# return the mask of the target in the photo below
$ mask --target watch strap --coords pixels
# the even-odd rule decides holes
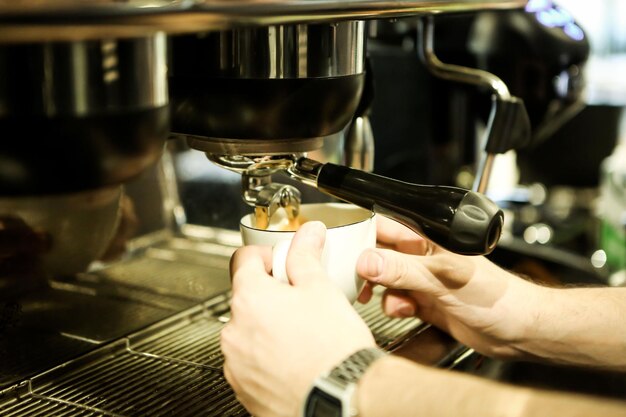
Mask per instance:
[[[365,372],[370,365],[376,360],[388,354],[388,353],[378,348],[366,348],[355,352],[330,371],[327,376],[339,382],[343,382],[346,385],[357,382]]]
[[[355,400],[355,394],[358,381],[373,362],[389,353],[377,348],[367,348],[358,351],[351,355],[331,370],[323,374],[316,379],[303,405],[302,416],[307,417],[341,417],[358,416]]]

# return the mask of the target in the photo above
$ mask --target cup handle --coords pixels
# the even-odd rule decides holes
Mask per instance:
[[[277,280],[286,284],[289,284],[289,280],[286,271],[286,261],[288,252],[291,244],[291,239],[286,241],[282,241],[275,244],[273,248],[272,267],[272,276],[277,279]]]

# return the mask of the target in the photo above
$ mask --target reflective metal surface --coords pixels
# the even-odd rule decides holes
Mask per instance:
[[[61,42],[43,42],[31,44],[0,44],[0,128],[6,140],[0,150],[0,195],[34,195],[66,193],[103,187],[127,181],[140,173],[159,158],[169,131],[169,118],[165,35],[160,33],[136,38]]]
[[[530,122],[522,101],[518,98],[511,95],[507,86],[498,76],[483,70],[444,63],[439,60],[434,51],[434,18],[430,16],[420,20],[419,33],[421,40],[419,52],[428,70],[436,76],[443,79],[484,88],[492,94],[492,105],[491,112],[485,135],[484,144],[485,150],[478,164],[474,186],[474,190],[480,193],[486,192],[496,154],[523,147],[530,138]]]
[[[51,117],[60,116],[85,116],[106,112],[125,112],[165,106],[168,102],[165,34],[161,34],[133,39],[43,43],[35,45],[0,45],[0,117],[12,115],[27,115]]]
[[[54,18],[57,14],[64,15],[74,15],[86,17],[91,16],[103,16],[126,15],[134,13],[144,15],[153,11],[179,10],[189,6],[190,2],[178,0],[127,0],[123,1],[111,0],[92,0],[88,1],[82,0],[0,0],[0,13],[5,16],[17,17],[38,16],[45,14],[50,18]]]
[[[299,190],[293,186],[271,182],[271,177],[266,175],[257,176],[244,174],[242,177],[242,192],[244,201],[255,209],[256,227],[262,229],[266,229],[269,225],[270,219],[278,209],[283,208],[285,211],[289,220],[295,220],[300,212],[301,194]]]
[[[1,0],[0,5],[0,41],[24,41],[93,39],[104,37],[121,37],[136,36],[150,31],[163,30],[172,33],[189,33],[225,29],[243,25],[263,25],[382,18],[390,18],[421,14],[460,12],[488,9],[501,9],[522,8],[526,0],[402,0],[398,1],[356,0],[333,1],[325,0],[268,1],[248,0],[134,0],[123,2],[112,0],[103,0],[88,2],[77,0],[25,0],[19,1]]]
[[[348,22],[300,25],[281,25],[172,37],[169,64],[169,76],[172,106],[172,132],[189,137],[189,146],[206,152],[221,153],[265,153],[310,151],[321,146],[321,140],[312,140],[339,132],[349,123],[359,100],[364,80],[365,26],[361,20]],[[235,139],[233,148],[229,139]]]
[[[88,2],[81,0],[1,0],[0,5],[0,14],[7,19],[34,17],[51,20],[60,15],[69,15],[86,18],[93,17],[147,16],[170,12],[198,11],[226,14],[237,14],[242,17],[247,15],[274,16],[310,13],[321,16],[331,13],[336,15],[348,13],[376,14],[386,16],[395,16],[399,13],[462,11],[467,11],[485,8],[506,8],[523,7],[527,1],[503,0],[402,0],[397,1],[379,0],[345,0],[341,1],[327,0],[198,0],[129,0],[122,2],[115,0],[95,0]]]
[[[250,174],[259,176],[264,175],[270,175],[280,170],[287,170],[294,166],[298,160],[302,155],[296,154],[260,155],[222,155],[208,153],[207,158],[212,162],[221,167],[240,174]]]
[[[284,139],[262,140],[217,138],[213,138],[201,136],[178,134],[174,134],[174,136],[179,136],[187,139],[189,147],[209,154],[238,156],[241,155],[276,155],[305,152],[322,148],[324,141],[324,137],[317,137],[297,139]]]
[[[433,19],[429,17],[420,22],[421,34],[421,43],[420,54],[428,69],[437,77],[448,80],[481,87],[485,88],[497,97],[503,99],[509,99],[511,96],[507,86],[502,80],[495,75],[482,70],[444,63],[439,60],[434,51],[434,24]],[[485,193],[488,186],[495,157],[493,154],[485,153],[481,158],[476,173],[476,178],[474,190],[481,193]]]
[[[228,139],[234,139],[242,145],[238,153],[267,153],[309,151],[321,146],[321,139],[316,143],[310,138],[320,138],[340,132],[351,121],[362,91],[364,74],[359,74],[336,77],[318,77],[273,79],[269,78],[230,78],[205,76],[199,65],[185,72],[181,72],[181,64],[185,59],[174,61],[170,83],[172,115],[172,132],[192,139],[190,146],[203,151],[222,153],[236,153],[236,147],[228,146]],[[206,147],[199,144],[202,140],[217,142],[222,149],[215,150],[212,144],[207,143]],[[280,150],[279,142],[286,146],[286,150]],[[253,150],[259,145],[258,151]]]
[[[372,172],[374,168],[374,154],[375,148],[374,141],[374,137],[370,121],[368,116],[361,116],[354,119],[346,137],[345,150],[345,165],[368,172]]]
[[[274,79],[291,78],[333,77],[363,73],[365,51],[364,44],[364,21],[349,21],[329,24],[275,25],[258,28],[242,28],[199,35],[192,39],[182,38],[173,40],[174,53],[178,56],[177,48],[193,48],[196,54],[201,54],[203,62],[207,62],[203,76]]]
[[[223,154],[261,154],[309,151],[321,147],[321,138],[341,131],[350,121],[360,98],[364,78],[365,24],[361,21],[298,25],[275,25],[259,28],[245,28],[194,35],[172,37],[169,64],[169,77],[172,102],[172,131],[187,138],[190,146],[202,151]]]

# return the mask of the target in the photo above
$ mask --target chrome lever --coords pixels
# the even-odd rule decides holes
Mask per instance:
[[[473,190],[484,194],[487,189],[496,154],[503,153],[513,149],[518,149],[528,144],[531,138],[530,129],[530,121],[523,102],[520,98],[511,95],[507,86],[500,78],[493,74],[483,70],[444,63],[438,59],[434,51],[434,19],[431,15],[420,20],[419,33],[421,40],[419,51],[421,58],[431,73],[440,78],[465,84],[474,85],[488,89],[492,94],[492,105],[485,135],[485,151],[479,163]]]

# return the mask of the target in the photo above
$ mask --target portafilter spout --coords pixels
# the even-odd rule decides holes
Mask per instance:
[[[412,184],[330,163],[323,164],[307,158],[303,157],[296,160],[294,164],[287,170],[292,177],[312,186],[325,193],[393,219],[405,225],[424,237],[453,252],[465,255],[480,255],[490,253],[495,247],[500,237],[503,224],[503,212],[483,194],[455,187]]]
[[[301,200],[301,196],[298,189],[290,185],[276,183],[272,183],[270,176],[265,174],[257,175],[250,173],[244,173],[242,176],[242,186],[243,198],[246,203],[255,208],[255,226],[260,229],[267,229],[273,216],[279,208],[284,209],[289,220],[295,220],[299,214]]]
[[[239,155],[206,153],[208,159],[217,165],[228,170],[241,174],[242,186],[242,196],[245,203],[255,208],[255,227],[262,229],[268,228],[272,216],[281,208],[285,210],[288,220],[293,221],[298,217],[300,208],[301,198],[300,191],[294,186],[272,182],[272,174],[280,171],[284,171],[297,160],[300,154],[250,155]]]

